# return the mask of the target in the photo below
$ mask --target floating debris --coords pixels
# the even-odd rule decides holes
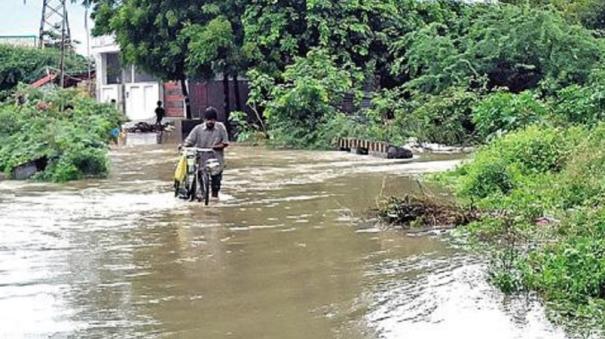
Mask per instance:
[[[377,213],[379,218],[390,225],[395,225],[403,227],[404,229],[419,228],[451,228],[469,223],[477,218],[477,214],[472,211],[466,210],[454,204],[436,199],[429,196],[417,196],[407,195],[403,197],[390,197],[379,203]]]

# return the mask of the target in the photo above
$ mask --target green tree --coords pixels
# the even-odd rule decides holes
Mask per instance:
[[[601,0],[576,0],[572,1],[566,0],[503,0],[502,3],[508,3],[518,5],[528,4],[534,7],[543,8],[551,7],[562,13],[571,23],[579,23],[590,29],[605,29],[605,3]]]
[[[244,18],[245,42],[245,50],[255,63],[256,69],[276,78],[295,57],[305,56],[312,48],[321,48],[335,55],[337,64],[344,65],[351,63],[365,70],[368,77],[379,75],[384,86],[394,86],[395,81],[390,70],[393,60],[390,50],[392,42],[402,35],[415,29],[423,20],[424,10],[430,6],[414,0],[360,1],[356,0],[338,1],[289,1],[258,1],[247,6]]]
[[[217,1],[203,5],[202,10],[214,18],[206,22],[192,23],[183,32],[189,40],[188,48],[190,53],[187,59],[187,64],[190,75],[204,79],[214,78],[218,74],[222,74],[223,78],[225,101],[225,111],[227,115],[231,112],[229,89],[229,76],[234,80],[236,108],[239,112],[244,110],[240,98],[238,75],[246,72],[247,60],[242,49],[244,37],[243,27],[240,14],[245,10],[242,1],[235,0]]]
[[[323,133],[332,120],[338,116],[339,112],[338,104],[342,101],[344,95],[354,89],[354,77],[356,70],[345,70],[338,67],[333,56],[327,50],[315,49],[309,52],[306,57],[297,57],[293,65],[287,67],[283,75],[284,83],[273,85],[270,94],[270,99],[266,104],[266,116],[271,127],[271,134],[275,142],[281,145],[300,147],[308,146],[320,148],[329,147],[332,141]]]
[[[295,56],[305,56],[313,44],[310,40],[310,32],[307,25],[306,14],[306,0],[258,0],[246,6],[244,15],[242,19],[245,33],[244,49],[249,58],[253,61],[257,70],[276,77],[287,65],[292,63]]]
[[[548,80],[556,89],[574,83],[585,83],[592,70],[603,60],[603,43],[593,36],[590,31],[576,25],[570,25],[557,13],[545,10],[507,5],[472,5],[466,15],[471,20],[461,20],[465,25],[450,25],[439,22],[433,22],[419,30],[408,34],[398,44],[404,47],[394,70],[401,72],[408,72],[413,79],[408,86],[435,93],[453,85],[478,86],[486,81],[487,88],[500,87],[508,87],[513,93],[536,87],[540,82]]]

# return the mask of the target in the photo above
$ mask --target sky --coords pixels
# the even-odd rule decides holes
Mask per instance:
[[[0,21],[0,35],[38,35],[40,23],[42,6],[42,0],[26,0],[26,4],[21,0],[0,0],[0,11],[3,15]],[[84,23],[85,11],[81,5],[73,4],[68,4],[68,11],[71,31],[73,39],[82,42],[76,48],[77,52],[86,55],[86,32]],[[90,24],[92,28],[92,22],[90,19]]]

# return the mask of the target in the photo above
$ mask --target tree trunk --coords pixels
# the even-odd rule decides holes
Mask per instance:
[[[234,86],[235,98],[236,106],[236,110],[241,112],[245,111],[244,110],[242,106],[241,98],[240,93],[241,95],[239,84],[238,75],[236,74],[233,75]]]
[[[182,93],[185,101],[185,107],[186,119],[191,120],[192,118],[190,102],[189,97],[189,93],[187,87],[186,80],[187,79],[183,78],[180,80]]]
[[[229,81],[229,77],[227,73],[223,73],[224,100],[225,123],[225,124],[228,134],[231,135],[231,128],[229,119],[231,110],[230,105],[230,98]]]

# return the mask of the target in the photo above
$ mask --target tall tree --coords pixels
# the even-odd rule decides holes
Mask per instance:
[[[233,77],[235,83],[239,74],[245,72],[246,66],[246,59],[242,50],[243,44],[243,30],[241,18],[244,8],[243,2],[236,0],[210,2],[201,8],[205,13],[212,17],[210,21],[193,23],[183,31],[189,41],[188,47],[189,53],[187,60],[187,66],[190,75],[204,79],[215,78],[217,74],[221,74],[223,78],[224,94],[224,108],[228,129],[229,127],[229,115],[231,110],[229,77]],[[243,110],[240,100],[239,85],[234,85],[237,109]]]
[[[423,21],[423,13],[430,4],[414,0],[344,0],[340,1],[298,0],[282,0],[278,1],[260,0],[248,5],[243,19],[246,44],[244,48],[254,60],[256,69],[277,77],[296,57],[305,56],[311,49],[320,47],[329,51],[340,65],[352,64],[366,71],[366,75],[369,79],[375,75],[380,76],[383,85],[389,87],[397,84],[389,67],[393,64],[392,42],[403,35],[418,28]]]
[[[292,63],[295,56],[304,56],[316,44],[310,40],[310,32],[307,25],[306,10],[306,0],[257,0],[246,6],[243,21],[245,36],[244,50],[247,56],[252,60],[259,71],[273,75],[277,75],[284,70],[285,66]]]
[[[518,5],[529,5],[534,7],[547,8],[551,7],[562,13],[567,19],[573,23],[579,23],[590,29],[597,29],[601,30],[605,29],[605,2],[602,0],[540,0],[500,0],[500,2]]]
[[[593,69],[600,64],[603,58],[603,43],[588,30],[578,25],[571,25],[556,12],[522,6],[500,5],[473,5],[454,22],[433,22],[418,30],[408,34],[395,46],[403,46],[402,52],[394,67],[395,71],[406,72],[414,79],[407,83],[408,87],[426,92],[439,93],[451,86],[470,86],[484,84],[489,89],[496,87],[506,87],[515,93],[535,87],[540,83],[544,86],[561,88],[570,84],[586,82]]]

